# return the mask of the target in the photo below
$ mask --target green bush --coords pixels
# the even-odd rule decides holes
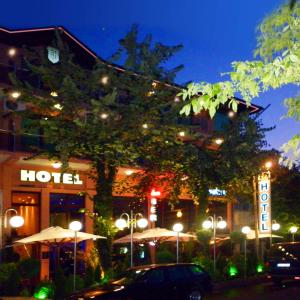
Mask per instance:
[[[232,242],[233,243],[241,244],[243,242],[245,238],[245,234],[241,233],[243,232],[236,231],[234,233],[233,231],[230,235],[230,239]]]
[[[71,275],[67,277],[65,283],[64,295],[67,296],[73,293],[73,285],[74,279],[73,275]],[[82,290],[84,287],[84,281],[81,277],[77,275],[75,279],[76,281],[76,290]]]
[[[198,230],[196,234],[197,236],[198,241],[199,241],[203,248],[203,252],[206,254],[209,254],[210,250],[210,241],[212,237],[212,233],[211,230],[201,229],[202,230]]]
[[[203,255],[196,256],[198,257],[193,258],[192,262],[198,264],[204,268],[210,275],[214,281],[219,280],[220,280],[223,278],[222,273],[217,267],[215,273],[214,270],[214,266],[213,259],[207,256]],[[216,266],[218,266],[217,261],[218,263],[218,259],[216,262]]]
[[[16,263],[4,263],[0,265],[0,294],[4,296],[17,296],[20,290],[20,277]]]
[[[19,262],[18,265],[18,269],[20,273],[22,279],[33,279],[38,277],[39,276],[40,268],[40,261],[36,259],[32,258],[27,258],[29,259],[24,259]]]
[[[49,298],[54,298],[54,292],[55,290],[53,282],[45,280],[46,281],[41,281],[36,287],[34,291],[34,297],[38,299],[40,299],[44,297]],[[60,298],[55,298],[58,299]]]
[[[161,246],[157,251],[156,255],[156,259],[157,263],[171,263],[176,261],[176,257],[174,253],[170,251],[167,247],[163,246]]]

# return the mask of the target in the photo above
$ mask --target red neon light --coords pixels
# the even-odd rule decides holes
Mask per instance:
[[[295,280],[300,280],[300,277],[294,277]]]
[[[153,197],[161,196],[161,192],[159,191],[154,190],[156,189],[152,189],[151,192],[150,196],[151,195]]]

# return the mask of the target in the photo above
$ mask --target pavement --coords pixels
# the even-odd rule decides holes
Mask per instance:
[[[213,288],[215,292],[216,291],[221,292],[230,288],[238,288],[247,286],[252,285],[264,283],[269,281],[271,280],[267,279],[266,275],[261,275],[263,276],[252,277],[236,279],[229,280],[227,281],[217,282],[213,284]]]
[[[252,284],[246,285],[236,286],[232,286],[228,285],[227,288],[219,289],[215,289],[212,294],[208,294],[205,300],[280,300],[284,299],[291,300],[296,300],[300,299],[300,282],[285,282],[281,287],[275,286],[271,281],[257,282],[253,281]]]

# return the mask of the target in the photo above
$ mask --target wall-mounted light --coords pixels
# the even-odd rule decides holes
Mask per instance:
[[[12,98],[17,99],[21,96],[21,93],[17,91],[12,91],[14,92],[10,92],[12,93],[10,94]]]
[[[215,138],[215,143],[218,145],[220,145],[225,141],[221,138],[217,138],[216,140]]]
[[[265,164],[265,168],[268,169],[270,169],[272,166],[272,161],[267,161]]]
[[[183,175],[185,176],[182,176],[181,181],[186,181],[189,177],[187,175]]]
[[[63,106],[61,104],[57,103],[53,106],[55,109],[62,110],[63,108]]]
[[[58,161],[52,163],[53,168],[58,169],[62,166],[62,163],[60,162],[56,162]]]
[[[17,52],[16,48],[9,48],[8,52],[7,52],[10,57],[14,57],[17,53]]]
[[[126,169],[128,170],[125,170],[125,174],[128,176],[132,175],[134,172],[134,171],[130,169]]]
[[[100,115],[101,119],[107,119],[108,118],[108,114],[107,113],[103,113]]]
[[[104,76],[101,78],[101,82],[103,85],[107,85],[109,82],[109,77],[108,76]]]
[[[231,118],[233,118],[235,116],[235,112],[233,111],[229,111],[228,113],[228,117]]]
[[[176,214],[177,218],[181,218],[182,216],[183,215],[181,210],[178,210]]]

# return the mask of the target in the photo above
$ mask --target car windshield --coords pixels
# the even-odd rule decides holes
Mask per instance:
[[[290,258],[300,259],[300,243],[295,244],[289,243],[285,244],[283,243],[281,244],[277,244],[273,245],[271,251],[270,256],[273,258],[283,258],[281,257]]]
[[[121,274],[121,275],[111,282],[111,284],[116,285],[126,285],[130,284],[143,276],[148,269],[140,269],[138,270],[129,270]]]

